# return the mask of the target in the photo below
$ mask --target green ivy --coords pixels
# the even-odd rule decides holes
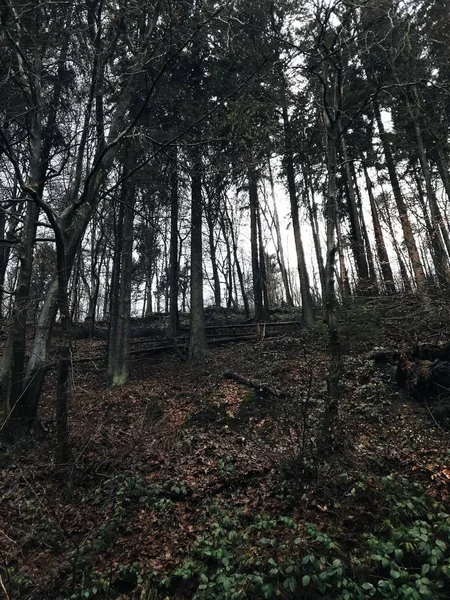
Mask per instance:
[[[375,500],[378,511],[368,532],[356,538],[350,551],[344,532],[331,533],[323,527],[309,523],[296,523],[291,517],[248,513],[244,511],[232,512],[214,505],[210,508],[208,525],[190,546],[183,562],[171,572],[140,572],[137,565],[123,566],[115,578],[134,584],[142,597],[169,598],[173,596],[189,598],[193,600],[296,599],[314,600],[327,597],[337,600],[364,600],[370,598],[395,600],[446,599],[450,597],[450,516],[419,486],[400,478],[365,476],[353,484],[348,496],[355,505],[370,494]],[[83,583],[70,598],[111,598],[111,580],[91,572],[83,577]],[[136,498],[136,487],[126,484],[126,493],[119,494],[125,504]]]

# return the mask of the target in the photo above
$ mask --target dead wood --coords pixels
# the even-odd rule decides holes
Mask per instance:
[[[258,382],[253,381],[233,372],[227,372],[223,374],[225,378],[232,380],[251,389],[256,390],[259,394],[264,395],[269,395],[273,396],[277,398],[286,397],[286,393],[279,390],[270,386],[267,386]]]

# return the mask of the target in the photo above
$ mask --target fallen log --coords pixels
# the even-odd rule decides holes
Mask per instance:
[[[236,373],[232,372],[228,372],[224,373],[224,378],[232,380],[251,389],[253,389],[259,394],[263,396],[268,394],[277,398],[286,397],[286,393],[279,390],[270,386],[267,386],[258,382],[253,381]]]

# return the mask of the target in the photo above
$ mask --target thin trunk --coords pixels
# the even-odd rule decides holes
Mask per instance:
[[[357,209],[361,226],[362,235],[367,256],[367,260],[369,271],[369,276],[370,288],[374,293],[378,293],[377,273],[376,271],[372,249],[365,221],[361,193],[360,193],[354,161],[352,159],[350,166],[352,177],[357,203]]]
[[[214,233],[215,225],[214,210],[211,196],[208,192],[208,209],[206,212],[206,219],[208,226],[208,236],[211,264],[213,275],[213,281],[214,303],[216,307],[221,307],[221,291],[219,273],[217,264],[216,247],[216,242]]]
[[[322,298],[325,299],[326,293],[326,283],[325,268],[323,258],[319,232],[319,227],[317,215],[317,206],[310,176],[308,175],[306,167],[302,166],[303,175],[305,182],[305,193],[310,221],[312,230],[313,240],[321,285]]]
[[[275,230],[274,243],[275,243],[277,258],[285,291],[286,298],[286,302],[289,307],[293,307],[293,302],[285,261],[283,245],[276,199],[275,189],[270,159],[269,157],[268,161],[269,175],[269,179],[271,191],[273,210],[273,223]]]
[[[190,359],[196,361],[200,361],[204,358],[208,351],[204,317],[203,294],[203,273],[202,230],[202,162],[200,156],[196,153],[194,157],[191,178],[191,292],[189,354]]]
[[[343,240],[341,228],[341,224],[339,218],[339,214],[336,207],[336,227],[337,247],[340,273],[339,286],[342,300],[343,299],[352,295],[349,278],[347,269],[345,261],[345,256]]]
[[[342,361],[340,341],[337,320],[337,304],[335,292],[335,263],[337,247],[336,237],[338,224],[337,197],[337,149],[338,139],[336,110],[337,106],[338,82],[335,76],[331,100],[333,104],[329,108],[329,112],[324,111],[324,121],[327,140],[327,166],[328,180],[326,204],[327,246],[325,316],[328,328],[330,363],[327,384],[327,396],[325,405],[319,442],[319,447],[322,452],[328,453],[333,449],[339,409],[339,385],[342,369]],[[345,264],[343,264],[344,269],[341,273],[341,278],[345,273]]]
[[[444,186],[445,192],[446,190],[447,201],[450,201],[450,184],[449,167],[447,158],[441,142],[437,141],[436,145],[437,153],[438,153],[437,160],[437,164],[438,170]]]
[[[111,261],[108,252],[105,261],[104,291],[103,301],[102,314],[103,320],[108,321],[109,319],[110,294],[110,263]]]
[[[306,326],[312,326],[314,323],[313,304],[311,295],[308,271],[306,265],[303,244],[300,227],[298,204],[295,182],[294,162],[293,161],[291,132],[288,111],[285,103],[282,110],[283,114],[285,157],[288,189],[293,227],[297,258],[297,264],[300,282],[300,288],[302,300],[302,314]]]
[[[257,180],[255,172],[250,169],[248,173],[249,194],[250,216],[251,250],[252,273],[255,317],[256,322],[262,322],[265,318],[263,304],[262,281],[258,243],[258,222],[257,213],[258,203]]]
[[[179,329],[179,313],[178,309],[179,281],[178,237],[179,203],[179,188],[178,165],[178,151],[176,147],[173,149],[170,185],[170,252],[169,265],[170,283],[169,324],[168,333],[169,337],[175,338]]]
[[[234,230],[233,223],[229,217],[228,210],[225,205],[225,210],[232,242],[234,261],[238,278],[242,298],[244,306],[245,314],[248,319],[250,315],[250,308],[247,294],[245,289],[244,278],[240,263],[238,256],[238,247],[237,243],[236,234]]]
[[[385,208],[386,220],[388,227],[392,243],[396,254],[405,293],[406,292],[411,292],[412,288],[411,281],[409,277],[408,272],[404,263],[401,253],[393,227],[388,205],[386,198],[385,196]]]
[[[114,269],[113,284],[111,290],[111,296],[115,299],[112,305],[108,347],[107,379],[110,386],[120,386],[125,384],[129,377],[129,358],[131,311],[132,262],[133,240],[133,232],[135,193],[135,188],[128,176],[133,164],[132,155],[126,157],[123,172],[124,181],[121,190],[119,217],[116,240],[118,245],[114,259]]]
[[[445,249],[450,253],[450,238],[440,211],[435,193],[433,188],[431,175],[420,125],[416,109],[411,104],[408,93],[405,94],[408,112],[411,118],[416,136],[418,148],[418,155],[425,183],[426,193],[430,208],[432,225],[434,233],[433,238],[433,245],[437,266],[437,273],[438,281],[442,284],[446,284],[450,283],[450,276],[448,256]],[[411,90],[416,107],[419,102],[417,91],[414,85]]]
[[[341,137],[341,147],[344,163],[346,176],[348,205],[352,234],[352,248],[355,258],[358,279],[357,286],[358,290],[362,293],[366,293],[370,287],[370,282],[368,266],[357,206],[356,198],[353,184],[351,171],[346,143],[343,134]]]
[[[70,458],[70,448],[68,426],[69,374],[71,362],[71,324],[68,295],[67,291],[69,270],[65,262],[66,258],[65,243],[61,237],[57,242],[58,291],[58,307],[61,321],[62,339],[60,344],[58,368],[56,387],[56,426],[57,438],[56,461],[56,465],[64,465],[68,463]]]
[[[230,242],[229,236],[227,232],[226,225],[225,214],[222,213],[220,220],[220,226],[225,243],[226,247],[226,255],[227,271],[225,275],[225,279],[227,288],[227,308],[231,308],[233,305],[233,275],[232,252],[232,248]]]
[[[256,209],[257,215],[258,240],[259,256],[259,262],[261,278],[261,282],[263,302],[263,307],[265,318],[268,317],[270,308],[269,304],[268,289],[267,276],[266,257],[263,238],[262,231],[261,214],[261,208],[258,201]]]
[[[442,250],[442,246],[437,238],[432,222],[431,222],[427,207],[421,179],[415,164],[413,166],[413,174],[417,189],[417,195],[425,224],[426,234],[426,242],[425,247],[428,247],[433,262],[435,274],[440,272],[441,264],[439,259],[439,255]]]
[[[392,294],[395,293],[395,288],[393,275],[385,243],[382,229],[373,193],[373,185],[369,176],[366,164],[362,162],[370,204],[376,244],[376,249],[385,288],[388,294]]]
[[[400,219],[405,243],[411,263],[418,291],[424,293],[424,274],[413,232],[404,200],[402,195],[393,157],[388,138],[385,130],[377,100],[375,98],[373,102],[373,107],[378,129],[383,148],[392,189]]]

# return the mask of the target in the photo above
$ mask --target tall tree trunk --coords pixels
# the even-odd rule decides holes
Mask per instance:
[[[297,193],[296,195],[295,176],[292,149],[292,139],[290,127],[289,117],[286,104],[284,104],[282,109],[283,113],[286,170],[291,212],[297,256],[297,265],[299,274],[302,303],[302,312],[304,321],[307,326],[314,325],[313,305],[310,288],[309,277],[306,265],[302,237],[301,238],[299,215]]]
[[[358,183],[357,174],[354,161],[352,159],[350,166],[357,204],[357,208],[360,222],[362,235],[367,256],[367,260],[369,271],[369,276],[370,288],[374,293],[378,293],[377,273],[371,245],[364,217],[363,204],[360,189]]]
[[[214,303],[216,307],[221,307],[221,289],[218,266],[217,264],[215,231],[215,212],[213,204],[213,200],[210,191],[207,192],[208,200],[208,204],[206,212],[206,219],[208,226],[208,237],[210,254],[211,264],[213,275],[213,281]]]
[[[357,270],[358,279],[357,288],[362,294],[366,293],[370,286],[370,280],[367,260],[361,228],[352,176],[345,138],[341,134],[341,147],[346,177],[348,205],[352,234],[352,248],[355,258],[355,262]]]
[[[429,216],[424,192],[421,179],[416,164],[413,164],[413,174],[417,189],[417,197],[421,208],[424,221],[426,234],[425,239],[425,247],[430,251],[435,273],[438,274],[441,272],[441,264],[442,258],[441,254],[443,250],[442,241],[438,237]],[[438,275],[438,281],[444,282]]]
[[[39,210],[36,204],[30,199],[27,205],[27,210],[22,233],[22,240],[19,250],[19,259],[20,269],[14,303],[12,322],[5,345],[2,361],[0,367],[0,398],[6,401],[5,417],[7,421],[4,429],[12,438],[23,431],[26,424],[24,405],[22,400],[25,364],[25,345],[26,323],[32,272],[33,251]]]
[[[408,112],[411,118],[416,136],[418,148],[418,155],[425,183],[426,194],[430,208],[432,225],[434,233],[433,238],[433,245],[437,266],[437,275],[438,281],[442,284],[446,284],[450,283],[450,275],[448,258],[445,247],[450,254],[450,238],[440,211],[435,193],[433,188],[431,175],[420,125],[416,109],[412,107],[407,91],[405,94]],[[412,85],[411,92],[417,107],[419,100],[416,88]]]
[[[315,196],[310,174],[308,174],[306,165],[302,165],[303,176],[305,183],[305,193],[310,221],[312,230],[313,240],[321,285],[322,298],[325,299],[326,293],[326,281],[325,268],[323,258],[322,249],[320,241],[319,226],[317,215],[318,206],[315,200]]]
[[[133,240],[133,230],[135,195],[135,185],[127,178],[132,167],[132,153],[125,160],[121,193],[116,242],[118,246],[115,250],[113,283],[111,287],[112,306],[109,329],[107,375],[108,384],[112,386],[120,386],[125,384],[129,377],[129,359],[131,312],[132,262]]]
[[[447,158],[441,141],[439,139],[436,143],[436,147],[438,156],[436,161],[439,173],[443,183],[445,191],[446,191],[447,201],[450,201],[450,185],[449,166]]]
[[[263,299],[263,305],[264,317],[268,319],[270,307],[269,304],[268,288],[267,275],[266,258],[264,242],[262,233],[261,212],[261,208],[258,200],[256,208],[257,216],[258,239],[259,257],[259,263],[261,278],[262,295]]]
[[[0,366],[0,398],[6,400],[5,425],[5,431],[13,437],[22,433],[26,426],[25,409],[23,399],[25,360],[25,346],[26,324],[32,273],[33,255],[39,209],[34,199],[30,196],[27,203],[26,214],[22,234],[22,239],[19,249],[19,260],[20,268],[14,301],[13,316]],[[31,153],[28,186],[42,196],[43,188],[43,181],[45,174],[42,167],[42,138],[43,134],[42,117],[39,92],[39,99],[31,117],[30,145]],[[39,87],[39,81],[35,84]]]
[[[341,228],[341,226],[338,209],[336,206],[336,230],[337,246],[339,265],[340,276],[339,283],[341,298],[343,299],[350,296],[352,294],[348,272],[346,265],[343,238]]]
[[[293,302],[288,275],[286,267],[282,238],[276,199],[274,182],[270,159],[270,157],[268,158],[269,180],[272,200],[273,212],[273,223],[275,230],[274,243],[275,243],[277,259],[281,274],[286,297],[286,302],[289,307],[293,307]]]
[[[225,204],[225,212],[229,226],[229,229],[232,242],[233,254],[234,258],[234,262],[237,274],[243,302],[244,306],[244,310],[247,318],[251,317],[250,316],[250,308],[247,294],[245,288],[244,278],[238,255],[238,247],[235,230],[234,229],[233,223],[228,213],[228,210]]]
[[[227,231],[227,224],[224,212],[221,213],[220,220],[220,226],[225,243],[226,247],[226,257],[227,269],[225,273],[224,272],[225,277],[227,292],[227,307],[228,309],[232,307],[234,303],[234,291],[235,283],[233,275],[232,250],[232,246],[230,243],[230,238]]]
[[[250,216],[251,250],[254,304],[255,318],[256,322],[260,322],[265,320],[265,316],[263,306],[262,280],[258,244],[258,202],[257,179],[256,173],[250,169],[248,173],[249,194]]]
[[[382,144],[385,157],[393,194],[396,203],[405,242],[408,253],[414,274],[415,281],[418,291],[422,293],[425,291],[424,273],[417,248],[407,210],[401,191],[393,157],[388,138],[385,130],[377,100],[375,98],[373,102],[373,107],[379,133]]]
[[[390,213],[386,195],[383,193],[384,198],[386,221],[389,231],[391,240],[396,254],[402,280],[403,286],[405,292],[411,292],[412,288],[411,281],[400,250],[395,233],[393,228],[392,221]]]
[[[327,168],[328,178],[326,206],[327,246],[325,316],[328,328],[330,363],[327,384],[327,395],[322,424],[322,429],[320,434],[319,445],[321,451],[328,453],[333,449],[339,408],[339,383],[342,371],[342,364],[341,347],[337,322],[335,284],[335,265],[337,246],[336,234],[338,222],[337,201],[337,149],[338,139],[336,109],[337,105],[337,91],[338,83],[335,78],[331,101],[332,105],[328,107],[328,111],[324,111],[324,121],[327,143]]]
[[[377,254],[385,288],[388,294],[394,294],[395,290],[394,279],[385,243],[383,233],[373,192],[373,185],[368,173],[366,164],[362,162],[370,204],[375,237]]]
[[[191,305],[189,351],[189,356],[191,360],[200,361],[204,358],[208,351],[204,316],[203,293],[203,268],[202,235],[202,162],[198,152],[195,152],[192,169],[191,180]]]

